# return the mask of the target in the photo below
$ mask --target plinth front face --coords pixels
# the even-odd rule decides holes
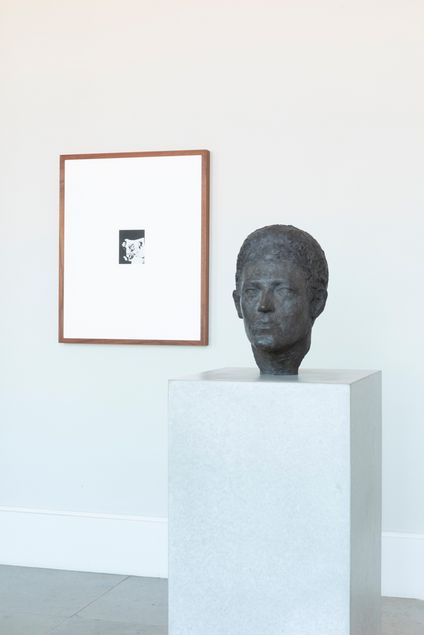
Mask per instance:
[[[352,526],[351,483],[351,403],[353,392],[349,383],[326,384],[283,381],[212,381],[206,380],[172,381],[170,395],[170,542],[169,583],[170,635],[353,635],[351,608],[351,530]],[[375,635],[376,621],[368,616],[374,628],[368,635]]]

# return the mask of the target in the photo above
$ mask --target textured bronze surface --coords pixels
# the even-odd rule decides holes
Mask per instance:
[[[244,325],[256,362],[262,373],[288,375],[297,374],[299,366],[310,348],[312,327],[315,320],[324,309],[327,297],[328,269],[325,254],[316,240],[308,233],[289,225],[271,225],[257,230],[248,236],[241,247],[237,260],[236,287],[233,296],[239,317],[244,320]]]

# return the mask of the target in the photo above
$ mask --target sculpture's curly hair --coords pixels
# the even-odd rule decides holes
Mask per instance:
[[[309,293],[312,302],[316,304],[315,317],[323,310],[327,296],[328,276],[328,266],[324,252],[318,243],[310,234],[291,225],[275,224],[258,229],[247,236],[238,254],[236,272],[236,291],[240,292],[241,279],[244,266],[249,262],[258,258],[261,254],[265,254],[272,259],[283,260],[292,259],[306,274]]]

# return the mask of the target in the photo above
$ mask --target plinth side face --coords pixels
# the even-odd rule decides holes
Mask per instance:
[[[263,374],[297,374],[300,363],[309,350],[313,323],[324,308],[327,296],[328,270],[324,252],[312,236],[292,226],[274,225],[258,229],[247,237],[242,246],[237,259],[236,286],[233,296],[238,315],[244,322],[245,330],[257,364]]]
[[[380,604],[381,476],[381,398],[379,373],[338,372],[331,378],[326,371],[302,378],[270,377],[259,380],[240,371],[227,369],[171,382],[169,397],[169,635],[379,635]]]

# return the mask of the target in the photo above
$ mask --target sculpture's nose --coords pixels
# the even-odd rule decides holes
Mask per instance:
[[[258,308],[259,311],[264,312],[270,312],[274,311],[274,303],[273,294],[270,289],[262,291]]]

